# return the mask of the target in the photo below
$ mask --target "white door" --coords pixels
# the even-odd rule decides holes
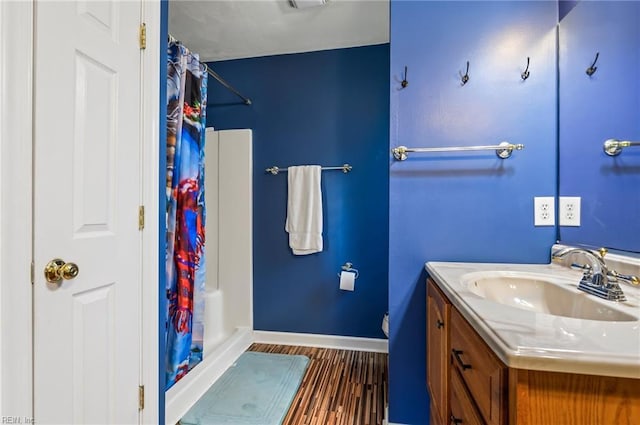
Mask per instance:
[[[138,228],[138,208],[141,196],[140,51],[138,39],[141,11],[141,1],[37,1],[35,10],[34,159],[34,413],[36,424],[138,423],[138,387],[140,380],[141,264],[141,233]],[[78,265],[78,277],[56,283],[47,283],[43,273],[46,264],[55,257]],[[73,274],[70,265],[66,270],[69,279]]]

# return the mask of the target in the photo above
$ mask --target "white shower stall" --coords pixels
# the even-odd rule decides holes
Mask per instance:
[[[249,129],[216,131],[207,127],[205,150],[205,182],[206,222],[205,233],[206,283],[203,360],[166,392],[165,412],[167,424],[175,424],[215,381],[249,346],[253,340],[252,292],[253,276],[252,245],[252,133]]]

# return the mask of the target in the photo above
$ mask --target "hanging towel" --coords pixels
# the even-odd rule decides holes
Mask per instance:
[[[294,255],[306,255],[321,252],[323,248],[322,229],[322,220],[321,167],[316,165],[288,167],[288,191],[287,214],[285,229],[289,234],[289,243]]]

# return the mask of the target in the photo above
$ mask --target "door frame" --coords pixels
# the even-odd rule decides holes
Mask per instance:
[[[33,101],[34,7],[32,2],[0,2],[0,323],[4,325],[0,327],[0,416],[31,418],[33,414],[33,321],[31,271],[33,233],[32,229],[33,155]],[[145,387],[145,407],[141,414],[140,424],[157,424],[159,417],[159,279],[159,194],[160,172],[159,168],[160,100],[160,0],[142,0],[141,4],[143,20],[146,24],[147,42],[141,71],[145,77],[142,88],[142,125],[141,201],[145,208],[145,227],[142,236],[141,278],[142,282],[141,365],[141,381]]]
[[[32,293],[30,281],[30,267],[32,256],[32,120],[32,99],[33,7],[32,2],[0,2],[0,324],[5,325],[0,327],[0,411],[2,415],[32,417],[32,342]]]

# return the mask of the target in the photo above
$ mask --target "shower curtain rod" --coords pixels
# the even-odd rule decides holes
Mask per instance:
[[[235,94],[243,100],[245,105],[252,105],[252,100],[244,96],[240,93],[232,86],[227,82],[218,74],[214,71],[205,63],[198,60],[199,63],[205,67],[205,71],[215,79],[222,85],[229,90]],[[182,43],[169,33],[168,38],[170,43],[173,42],[177,43],[182,44]]]

